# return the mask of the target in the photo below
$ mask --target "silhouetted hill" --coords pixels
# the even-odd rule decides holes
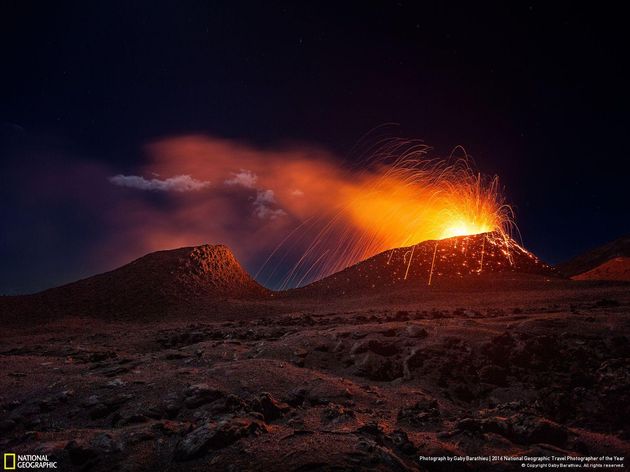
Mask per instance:
[[[229,299],[258,299],[267,295],[268,291],[252,279],[242,267],[228,248],[222,245],[205,245],[150,253],[117,269],[72,283],[35,294],[15,297],[1,297],[0,310],[7,313],[2,318],[20,316],[40,318],[50,318],[58,315],[71,316],[90,316],[102,318],[159,318],[168,313],[189,310],[211,311],[213,305]]]
[[[612,259],[620,257],[630,257],[630,234],[603,245],[575,257],[557,266],[558,271],[562,274],[569,277],[584,273],[593,269]]]
[[[607,261],[600,265],[590,270],[572,277],[575,280],[600,280],[623,281],[630,281],[630,257],[618,257]]]

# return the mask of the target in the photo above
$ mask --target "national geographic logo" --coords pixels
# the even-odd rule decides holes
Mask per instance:
[[[3,464],[4,470],[33,469],[57,469],[57,462],[49,460],[47,455],[18,455],[14,453],[4,453],[3,458]]]

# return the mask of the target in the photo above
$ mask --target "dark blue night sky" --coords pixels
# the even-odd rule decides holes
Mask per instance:
[[[626,17],[618,10],[560,2],[505,2],[492,5],[440,6],[439,2],[328,2],[38,2],[5,2],[2,7],[2,99],[0,103],[0,219],[0,294],[26,293],[113,268],[98,253],[105,250],[118,229],[111,219],[102,216],[121,195],[102,175],[137,174],[146,161],[146,144],[169,136],[208,135],[263,148],[299,142],[321,148],[342,159],[353,159],[353,147],[367,132],[386,123],[395,135],[421,139],[445,156],[456,145],[464,146],[483,173],[498,174],[514,207],[525,246],[552,264],[630,232],[628,177],[630,105]]]

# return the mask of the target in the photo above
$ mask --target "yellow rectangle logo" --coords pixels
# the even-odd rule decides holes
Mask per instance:
[[[16,468],[16,454],[14,453],[5,453],[4,456],[4,469],[7,470],[15,470]]]

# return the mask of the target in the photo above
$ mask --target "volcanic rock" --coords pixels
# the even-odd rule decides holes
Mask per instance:
[[[395,449],[396,450],[408,456],[416,455],[417,451],[417,447],[410,441],[408,436],[406,432],[402,430],[395,430],[389,437]]]
[[[380,381],[390,381],[403,376],[403,372],[402,363],[384,356],[376,354],[372,352],[369,352],[359,357],[360,358],[355,362],[356,370],[356,374],[359,376],[367,377],[368,379]]]
[[[406,328],[406,332],[407,336],[414,338],[423,338],[428,336],[427,330],[417,325],[411,325]]]
[[[378,340],[372,339],[373,340],[362,341],[355,343],[351,349],[351,354],[358,354],[370,351],[379,355],[387,357],[392,356],[399,353],[400,349],[396,342],[383,342]]]
[[[440,417],[439,407],[437,401],[427,398],[425,398],[409,405],[403,406],[398,412],[397,417],[398,421],[406,423],[410,425],[422,425],[431,422],[439,421]]]
[[[516,341],[514,339],[509,333],[506,332],[494,338],[482,347],[482,352],[492,361],[497,365],[504,366],[508,364],[511,355],[516,345]]]
[[[540,443],[545,443],[560,446],[564,446],[568,438],[567,429],[551,421],[541,418],[537,418],[524,415],[520,415],[512,418],[510,423],[511,429],[511,438],[516,442],[520,442],[525,444]]]
[[[195,408],[207,403],[212,402],[224,396],[224,395],[220,390],[210,387],[206,384],[195,384],[187,388],[184,392],[185,399],[184,400],[185,405],[189,408]]]
[[[555,445],[561,447],[565,445],[568,438],[568,432],[564,427],[546,419],[519,414],[508,418],[494,417],[482,419],[474,419],[470,418],[464,419],[458,422],[457,427],[460,430],[466,430],[475,432],[492,433],[499,434],[516,443],[529,445],[535,443],[542,443]]]
[[[68,453],[71,460],[74,465],[85,465],[88,461],[90,462],[94,461],[99,455],[99,451],[94,447],[75,441],[70,441],[65,448]]]
[[[206,424],[194,430],[185,436],[177,445],[175,451],[175,458],[178,460],[189,460],[204,454],[211,449],[220,449],[228,446],[245,436],[252,435],[257,435],[266,431],[265,426],[258,421],[241,418],[236,418],[232,420],[226,420],[216,424]]]
[[[348,421],[355,418],[355,413],[351,410],[341,405],[331,403],[326,407],[322,413],[322,418],[327,422],[336,423],[340,423]]]
[[[506,381],[507,372],[504,368],[494,365],[484,365],[479,371],[479,379],[483,382],[499,386],[506,386]]]
[[[259,397],[252,402],[252,410],[262,413],[265,421],[269,422],[279,418],[290,409],[288,404],[276,401],[272,395],[264,391]]]

